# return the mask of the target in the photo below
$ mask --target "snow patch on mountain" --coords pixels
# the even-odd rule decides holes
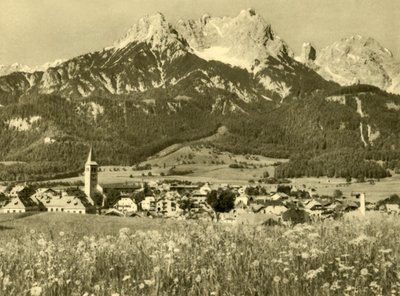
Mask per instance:
[[[368,144],[365,139],[364,136],[363,128],[363,124],[364,123],[360,122],[360,126],[359,129],[360,127],[360,132],[361,140],[363,143],[366,148],[368,145]]]
[[[105,110],[103,106],[95,102],[82,102],[77,108],[77,112],[80,114],[84,114],[89,115],[92,119],[96,121],[99,115],[100,115],[104,114],[104,110]]]
[[[348,38],[344,38],[322,49],[317,53],[314,61],[305,57],[298,59],[303,63],[319,73],[324,78],[328,80],[334,81],[342,85],[351,85],[360,83],[373,85],[389,92],[400,94],[400,62],[394,58],[392,53],[386,48],[380,45],[375,39],[363,37],[359,35],[355,35]]]
[[[221,112],[222,115],[226,115],[230,113],[235,113],[248,114],[245,110],[236,104],[229,100],[224,100],[220,98],[217,98],[215,102],[212,106],[212,107],[211,113]]]
[[[395,104],[397,103],[392,102],[388,102],[387,104],[386,102],[386,108],[390,110],[392,110],[399,111],[400,109],[400,105]]]
[[[276,93],[283,99],[289,95],[290,93],[291,87],[287,86],[285,82],[277,81],[272,80],[269,76],[264,76],[260,79],[260,83],[268,90],[272,91]]]
[[[367,127],[368,137],[370,145],[373,146],[374,143],[373,142],[380,137],[380,133],[379,130],[373,131],[370,125],[368,123]]]
[[[264,61],[270,56],[274,57],[278,59],[282,57],[293,56],[292,52],[284,41],[279,38],[273,31],[270,24],[268,23],[252,9],[247,9],[240,12],[238,16],[234,17],[214,17],[206,16],[198,20],[190,20],[186,21],[180,20],[177,24],[177,29],[188,42],[196,55],[206,60],[215,60],[252,71],[252,68],[256,61]]]
[[[13,118],[6,121],[5,120],[5,124],[9,126],[9,128],[12,128],[17,130],[18,131],[27,131],[31,129],[34,123],[39,122],[37,121],[41,120],[41,116],[32,116],[24,118],[20,117]]]
[[[49,137],[45,137],[44,140],[44,144],[52,144],[56,142],[56,139]]]
[[[264,95],[261,95],[261,98],[262,96],[265,100],[270,101],[274,101],[272,99]]]
[[[202,50],[204,51],[199,51],[195,50],[194,53],[201,58],[208,61],[212,60],[219,61],[226,64],[239,67],[245,69],[250,69],[252,65],[252,63],[245,59],[243,59],[239,57],[235,57],[230,55],[230,47],[215,46]]]
[[[366,116],[362,109],[362,101],[357,97],[355,98],[357,105],[357,113],[362,117],[360,118],[364,118]]]
[[[344,105],[346,104],[346,100],[345,96],[329,96],[331,97],[326,97],[325,100],[329,102],[336,102]]]

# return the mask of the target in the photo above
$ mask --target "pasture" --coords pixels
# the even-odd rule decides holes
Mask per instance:
[[[400,236],[400,219],[396,216],[383,216],[376,213],[362,221],[354,220],[328,221],[310,225],[302,225],[293,227],[239,226],[197,221],[182,221],[59,214],[40,213],[35,216],[0,214],[0,295],[206,295],[398,295],[400,291]]]

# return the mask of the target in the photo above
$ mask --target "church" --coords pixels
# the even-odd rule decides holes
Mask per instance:
[[[89,202],[93,205],[94,205],[94,203],[93,198],[96,191],[99,191],[98,184],[98,169],[99,165],[97,163],[94,159],[94,154],[93,149],[91,146],[87,160],[85,164],[84,179],[84,192],[86,195]]]

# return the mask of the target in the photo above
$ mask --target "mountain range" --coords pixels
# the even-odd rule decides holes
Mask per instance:
[[[223,149],[243,153],[257,153],[270,156],[289,157],[306,152],[309,159],[348,149],[359,151],[362,161],[386,157],[385,161],[397,161],[396,150],[400,143],[398,132],[400,128],[399,65],[390,52],[373,39],[356,36],[344,39],[319,51],[310,44],[305,44],[300,56],[296,57],[286,42],[276,34],[271,25],[252,9],[242,10],[236,17],[214,17],[206,15],[197,20],[181,20],[172,26],[160,12],[138,20],[123,37],[115,41],[111,46],[70,59],[47,64],[35,70],[18,65],[0,68],[0,94],[0,160],[26,163],[0,167],[0,179],[27,179],[38,175],[45,176],[80,170],[88,144],[95,145],[100,164],[134,164],[174,143],[198,139],[212,134],[222,125],[229,130],[211,144]]]

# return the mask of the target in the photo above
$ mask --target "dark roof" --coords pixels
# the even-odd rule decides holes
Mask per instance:
[[[128,184],[124,183],[116,183],[112,184],[101,184],[100,186],[104,189],[131,189],[135,190],[141,188],[141,185],[137,183],[132,183]]]
[[[397,195],[393,195],[385,199],[378,202],[379,205],[386,204],[399,204],[400,206],[400,197]]]
[[[38,205],[29,197],[19,197],[21,201],[25,207],[33,207]]]

